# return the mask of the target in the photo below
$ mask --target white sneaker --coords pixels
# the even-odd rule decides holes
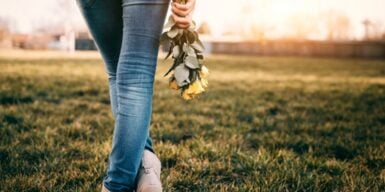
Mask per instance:
[[[161,167],[161,163],[157,156],[152,152],[148,150],[144,150],[144,152],[142,158],[142,164],[140,168],[138,177],[139,177],[137,188],[136,192],[162,192],[162,186],[160,178]]]

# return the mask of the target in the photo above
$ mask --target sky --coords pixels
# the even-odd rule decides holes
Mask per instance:
[[[343,14],[350,18],[350,37],[359,39],[363,37],[364,31],[362,21],[367,18],[374,22],[383,31],[385,31],[385,0],[197,0],[197,5],[194,14],[194,19],[199,24],[203,22],[208,23],[214,36],[220,36],[224,33],[236,29],[243,29],[247,30],[252,26],[256,26],[268,30],[268,37],[275,38],[283,37],[291,32],[287,26],[289,22],[290,18],[297,17],[307,25],[320,22],[316,15],[332,10]],[[48,26],[54,23],[60,23],[65,22],[72,26],[79,28],[85,28],[85,23],[76,5],[75,0],[70,0],[69,7],[60,7],[57,0],[0,0],[0,17],[4,17],[11,20],[11,26],[13,31],[28,33],[32,32],[36,27],[44,25]],[[313,33],[313,37],[321,39],[324,37],[326,32],[321,30]]]

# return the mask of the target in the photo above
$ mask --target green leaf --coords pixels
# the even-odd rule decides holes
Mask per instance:
[[[191,45],[194,49],[200,52],[203,52],[205,50],[204,46],[200,40],[199,38],[199,34],[195,31],[193,33],[195,37],[195,40]]]
[[[189,69],[184,66],[186,65],[180,64],[175,68],[174,76],[179,87],[181,87],[190,83],[189,76]]]
[[[204,51],[204,47],[202,43],[201,43],[199,39],[196,39],[198,40],[191,44],[191,45],[194,49],[200,52],[203,52]]]
[[[205,48],[203,44],[199,38],[198,37],[197,42],[203,49],[204,51]]]
[[[184,32],[184,29],[179,29],[178,32],[179,37],[182,37]]]
[[[198,59],[194,56],[187,56],[184,62],[185,65],[191,69],[195,69],[199,68],[199,64]]]
[[[204,57],[200,52],[198,55],[197,53],[197,59],[202,59],[203,61]]]
[[[173,49],[172,53],[173,51],[173,58],[177,58],[180,54],[180,49],[178,45],[176,45]]]
[[[188,29],[189,31],[194,32],[196,27],[196,25],[195,21],[192,21],[192,23],[190,23],[190,27]]]
[[[160,37],[160,44],[162,44],[168,41],[169,41],[169,36],[168,38],[167,32],[166,32],[162,33],[162,35]]]
[[[174,26],[175,27],[172,27],[170,31],[167,32],[168,37],[172,39],[176,37],[178,35],[179,31],[179,29],[178,28]]]
[[[191,72],[190,70],[190,75],[189,76],[190,82],[193,82],[197,79],[198,73],[196,70],[192,70]]]
[[[170,45],[170,47],[168,53],[165,58],[165,60],[172,54],[173,50],[173,45]]]
[[[190,46],[185,43],[184,42],[183,49],[183,50],[186,54],[187,52],[187,55],[196,57],[195,50]]]
[[[187,38],[189,43],[192,44],[196,39],[196,37],[193,32],[189,31],[187,33]]]
[[[164,75],[164,78],[166,76],[180,64],[179,62],[178,64],[178,60],[174,60],[173,64],[170,68]]]

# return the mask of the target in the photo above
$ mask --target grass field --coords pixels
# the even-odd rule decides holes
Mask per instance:
[[[155,85],[151,131],[156,151],[162,162],[162,180],[165,191],[385,191],[385,60],[292,58],[282,57],[210,56],[205,62],[212,71],[209,80],[209,90],[196,101],[186,103],[172,90],[167,87],[167,78],[162,77],[171,62],[159,60]],[[113,131],[113,120],[109,102],[107,79],[102,62],[96,54],[78,54],[74,56],[44,52],[0,54],[0,191],[99,191],[101,182],[105,174]]]

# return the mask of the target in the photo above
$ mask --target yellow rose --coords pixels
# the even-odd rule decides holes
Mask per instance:
[[[208,80],[204,78],[200,78],[202,79],[200,80],[203,87],[203,88],[207,88],[208,86]]]
[[[189,85],[187,89],[185,89],[182,93],[182,97],[186,100],[190,100],[194,98],[197,95],[205,91],[203,87],[201,82],[199,80],[195,80],[194,82]]]
[[[171,89],[178,90],[179,88],[179,86],[178,86],[175,78],[172,78],[169,82],[169,86]]]
[[[207,78],[207,77],[209,74],[209,70],[206,66],[202,65],[201,70],[199,72],[201,77],[203,78]]]
[[[188,88],[184,91],[187,92],[189,94],[199,94],[203,92],[204,90],[204,89],[200,81],[199,80],[195,80],[192,84],[190,84]]]
[[[189,100],[193,99],[193,95],[191,94],[189,94],[185,91],[183,91],[182,94],[183,99],[185,100]]]

